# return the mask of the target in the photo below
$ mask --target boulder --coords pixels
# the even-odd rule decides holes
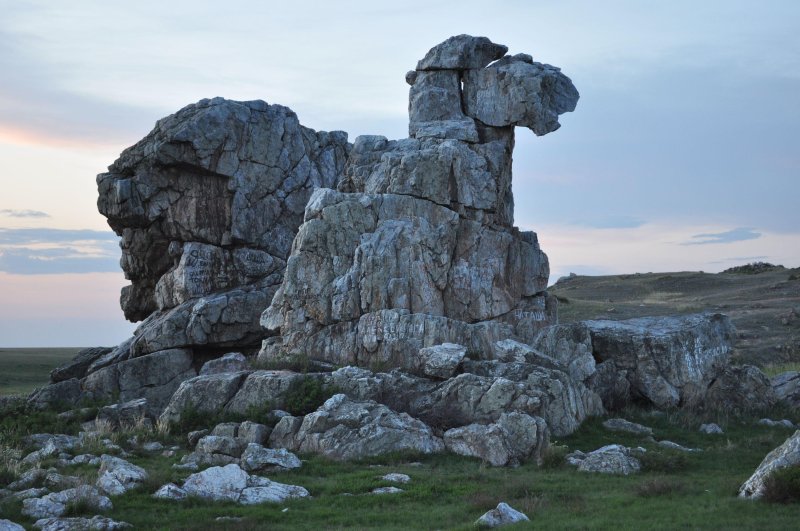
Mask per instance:
[[[237,373],[226,373],[198,376],[182,382],[167,404],[160,416],[159,420],[166,423],[174,423],[180,420],[184,412],[192,410],[201,413],[215,413],[223,410],[233,396],[237,393],[242,382],[248,374],[246,371]]]
[[[410,476],[400,473],[389,473],[381,477],[382,480],[397,483],[409,483],[411,480]]]
[[[183,489],[172,483],[168,483],[159,488],[153,495],[154,498],[159,499],[164,499],[180,501],[186,499],[188,496],[187,492]]]
[[[445,379],[452,377],[463,360],[466,354],[466,348],[460,345],[451,343],[445,343],[440,345],[424,348],[418,351],[416,362],[416,372],[423,376]]]
[[[800,372],[796,371],[789,371],[774,376],[771,380],[771,384],[775,395],[778,400],[794,408],[800,407]]]
[[[703,395],[704,391],[728,366],[735,330],[729,318],[720,314],[696,314],[672,317],[647,317],[618,321],[600,320],[583,322],[579,325],[588,327],[592,342],[592,351],[599,362],[598,367],[612,360],[614,365],[603,369],[623,373],[630,386],[631,394],[645,399],[660,408],[680,406],[684,400]],[[611,389],[610,395],[616,396],[621,389],[617,375],[606,375],[602,378],[604,389]]]
[[[98,412],[96,420],[108,423],[111,427],[118,428],[132,428],[143,422],[148,416],[148,407],[146,398],[142,398],[102,407]]]
[[[513,524],[525,521],[529,521],[529,518],[523,513],[514,509],[504,502],[500,502],[495,509],[493,509],[487,512],[476,521],[475,525],[479,527],[499,527],[505,525]]]
[[[247,359],[242,353],[234,352],[226,354],[220,358],[214,359],[209,361],[204,364],[200,371],[200,375],[237,372],[248,370],[250,369]]]
[[[31,498],[23,500],[22,514],[34,519],[51,518],[56,518],[64,515],[67,510],[68,505],[81,503],[93,511],[102,512],[110,510],[113,506],[109,498],[101,494],[99,490],[91,486],[83,485],[78,487],[69,489],[59,492],[48,494],[40,498]]]
[[[353,400],[342,394],[337,394],[330,398],[315,412],[305,416],[296,433],[291,438],[289,450],[301,452],[316,453],[338,460],[360,459],[388,453],[408,450],[423,453],[436,453],[444,450],[444,443],[434,435],[429,427],[405,413],[396,413],[385,406],[370,400]],[[279,424],[284,423],[288,419],[282,419]]]
[[[634,452],[629,448],[617,444],[613,444],[598,449],[588,453],[577,451],[567,456],[567,462],[573,465],[577,465],[578,470],[584,472],[592,472],[608,474],[627,475],[641,471],[641,463],[633,454]]]
[[[80,381],[75,378],[71,378],[42,387],[31,393],[26,402],[32,407],[40,410],[54,408],[74,407],[82,400],[87,398],[82,389]]]
[[[473,424],[448,430],[444,434],[444,442],[448,451],[462,455],[477,457],[494,466],[515,465],[533,458],[537,463],[541,463],[544,452],[548,448],[549,438],[547,426],[543,419],[516,412],[502,414],[497,423],[487,425]]]
[[[752,475],[741,486],[739,492],[739,497],[745,498],[756,499],[762,497],[764,493],[765,480],[775,471],[783,468],[800,465],[800,431],[796,431],[793,435],[786,440],[782,445],[772,451],[765,457]]]
[[[148,474],[143,468],[132,464],[120,458],[108,455],[101,455],[101,465],[98,474],[96,485],[99,489],[112,496],[120,495],[139,486],[148,478]]]
[[[241,467],[248,472],[255,472],[276,467],[287,469],[292,469],[299,468],[303,465],[297,456],[285,449],[279,449],[265,448],[259,444],[249,443],[241,455]]]
[[[32,526],[42,531],[114,531],[133,528],[133,526],[125,522],[117,521],[107,517],[96,515],[90,518],[78,517],[46,518],[38,520]]]
[[[302,487],[278,483],[262,477],[249,475],[236,464],[230,464],[223,467],[212,467],[188,477],[184,483],[183,490],[190,495],[214,501],[230,501],[248,505],[271,502],[282,502],[289,499],[309,497],[308,491]]]
[[[199,440],[195,449],[195,453],[200,463],[223,464],[232,463],[241,456],[245,446],[242,442],[233,437],[223,436],[207,435]]]
[[[701,424],[699,431],[705,434],[722,434],[724,433],[721,427],[715,423],[710,423],[706,424]]]
[[[613,419],[608,419],[603,422],[603,427],[612,431],[620,431],[647,436],[653,436],[653,429],[637,423],[631,422],[625,419],[619,418],[611,418]]]
[[[239,430],[240,424],[236,422],[225,422],[216,425],[212,430],[210,435],[226,437],[236,438]]]
[[[0,531],[25,531],[24,527],[16,523],[6,519],[0,519]]]
[[[418,62],[416,70],[420,71],[435,70],[458,70],[479,69],[483,68],[493,61],[501,58],[509,50],[506,46],[493,43],[486,37],[478,37],[462,34],[447,39],[429,50],[423,59]]]
[[[284,484],[272,481],[268,479],[255,476],[251,476],[248,487],[243,490],[239,498],[238,503],[245,505],[251,505],[265,503],[281,503],[291,499],[306,498],[310,496],[309,492],[304,488],[300,486]]]
[[[246,443],[264,444],[269,437],[271,432],[271,428],[265,425],[249,421],[244,421],[239,425],[237,438]]]

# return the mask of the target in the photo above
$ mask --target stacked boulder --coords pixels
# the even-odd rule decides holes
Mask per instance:
[[[493,343],[508,338],[531,339],[539,329],[556,322],[555,304],[546,293],[549,270],[547,257],[540,249],[536,234],[513,228],[513,199],[511,191],[511,162],[515,125],[526,126],[540,136],[558,128],[558,114],[574,110],[579,92],[557,68],[535,62],[527,55],[504,56],[507,48],[482,37],[459,35],[432,48],[407,77],[410,88],[410,138],[394,141],[378,136],[359,136],[355,141],[337,189],[319,189],[312,195],[288,260],[284,279],[261,323],[280,336],[266,340],[261,355],[265,360],[302,354],[340,365],[413,368],[418,349],[448,342],[464,344],[471,358],[491,358]]]

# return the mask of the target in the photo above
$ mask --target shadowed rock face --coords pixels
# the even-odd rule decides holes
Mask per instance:
[[[545,292],[550,267],[534,232],[521,232],[513,226],[511,159],[514,143],[514,125],[529,126],[538,136],[558,129],[557,115],[574,109],[579,95],[569,79],[556,68],[535,62],[527,55],[501,57],[507,49],[484,38],[459,35],[435,46],[406,78],[411,86],[409,97],[410,138],[392,141],[380,136],[361,136],[356,139],[337,190],[319,190],[311,197],[288,261],[283,283],[262,318],[262,325],[282,337],[265,342],[261,358],[301,354],[339,364],[411,368],[411,352],[448,341],[466,345],[470,358],[490,357],[489,346],[499,339],[518,338],[530,342],[538,329],[555,322],[555,308]]]

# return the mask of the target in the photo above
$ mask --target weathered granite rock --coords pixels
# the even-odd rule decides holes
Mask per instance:
[[[50,494],[40,498],[30,498],[23,501],[22,514],[34,519],[61,517],[67,510],[67,505],[78,503],[84,504],[93,511],[102,512],[110,510],[113,506],[109,498],[103,495],[93,486],[83,485],[78,487]]]
[[[699,431],[705,434],[722,434],[724,433],[721,427],[715,423],[710,423],[706,424],[701,424]]]
[[[495,127],[518,126],[528,127],[537,135],[541,136],[559,129],[558,115],[575,110],[579,96],[578,92],[568,77],[561,73],[559,68],[532,61],[532,57],[522,54],[513,56],[507,56],[486,68],[469,70],[464,73],[464,89],[463,100],[466,115],[476,119],[487,125]]]
[[[111,352],[114,349],[105,347],[94,347],[80,350],[71,361],[51,371],[50,376],[50,382],[56,383],[74,378],[80,379],[85,376],[91,364],[103,356]]]
[[[405,413],[396,413],[385,406],[370,400],[354,400],[341,393],[330,398],[315,412],[305,416],[296,433],[286,439],[289,444],[287,448],[294,451],[316,453],[338,460],[358,459],[393,452],[408,450],[424,453],[436,453],[444,450],[444,445],[441,439],[433,435],[431,429],[423,423]],[[277,433],[281,424],[289,424],[289,418],[283,418],[275,429]]]
[[[417,354],[415,365],[415,372],[423,376],[446,379],[453,376],[466,354],[466,348],[460,345],[452,343],[446,343],[439,345],[420,349]]]
[[[196,446],[194,455],[196,462],[203,464],[224,465],[233,463],[237,463],[245,447],[243,443],[233,437],[211,435],[207,435],[199,440]]]
[[[238,434],[240,424],[236,422],[226,422],[215,425],[211,432],[211,435],[216,436],[220,436],[232,438],[236,438]]]
[[[242,382],[248,374],[246,371],[237,373],[226,373],[198,376],[182,382],[172,397],[159,418],[162,422],[173,423],[179,421],[184,411],[193,410],[203,413],[210,413],[222,411],[230,400],[237,392]]]
[[[448,451],[462,455],[477,457],[495,466],[515,465],[533,458],[539,464],[549,443],[548,429],[544,419],[515,412],[502,414],[496,423],[486,425],[474,424],[448,430],[444,434],[444,442]]]
[[[702,394],[693,400],[691,405],[699,409],[707,409],[736,414],[754,411],[763,411],[772,407],[777,401],[773,387],[768,377],[757,367],[749,365],[742,366],[726,366],[716,377]]]
[[[595,472],[609,474],[627,475],[641,471],[641,463],[633,454],[630,448],[615,444],[602,447],[587,454],[579,451],[571,453],[567,457],[567,462],[577,466],[579,471],[586,472]]]
[[[299,468],[303,465],[298,457],[284,448],[279,449],[265,448],[259,444],[249,443],[241,455],[241,467],[248,472],[254,472],[277,467],[285,469],[292,469]]]
[[[494,509],[487,512],[476,521],[475,525],[479,527],[488,527],[493,528],[525,521],[529,521],[529,518],[523,513],[514,509],[503,501]]]
[[[616,370],[624,371],[633,393],[647,399],[658,407],[676,407],[685,397],[684,388],[691,390],[692,396],[699,389],[705,389],[727,366],[735,334],[735,330],[728,317],[720,314],[697,314],[675,317],[651,317],[632,319],[624,321],[584,321],[590,331],[594,355],[602,362],[613,360]]]
[[[800,465],[800,431],[797,431],[780,446],[769,453],[764,459],[750,478],[740,487],[739,496],[743,498],[757,499],[763,496],[764,492],[764,485],[765,481],[770,474],[777,470],[787,467]]]
[[[429,50],[423,59],[418,62],[416,70],[420,71],[433,70],[457,70],[480,69],[503,56],[509,50],[506,46],[493,43],[486,37],[478,37],[462,34],[447,39]]]
[[[216,501],[232,501],[247,505],[270,502],[281,502],[287,499],[309,497],[308,491],[302,487],[278,483],[262,477],[249,475],[236,464],[230,464],[223,467],[212,467],[188,477],[183,486],[183,490],[190,495]]]
[[[185,349],[169,349],[130,359],[108,366],[90,374],[84,379],[83,388],[97,399],[109,398],[117,395],[122,402],[143,398],[147,399],[147,413],[154,416],[160,414],[172,395],[183,381],[196,376],[191,350]]]
[[[133,528],[133,526],[125,522],[117,521],[107,517],[96,515],[90,518],[78,517],[46,518],[37,520],[32,526],[43,531],[114,531]]]
[[[25,531],[24,527],[16,523],[6,519],[0,519],[0,531]]]
[[[172,483],[168,483],[159,488],[153,495],[154,498],[161,499],[166,499],[179,501],[187,498],[188,494],[185,490]]]
[[[613,431],[620,431],[647,436],[653,436],[653,429],[621,418],[611,418],[613,419],[608,419],[603,422],[603,427]]]
[[[657,442],[658,445],[669,449],[678,451],[691,453],[694,452],[701,452],[703,449],[686,447],[680,444],[673,441],[667,440],[662,440]]]
[[[409,483],[411,480],[410,476],[400,473],[388,473],[381,477],[382,480],[397,483]]]
[[[794,423],[790,419],[775,420],[767,418],[761,418],[756,424],[772,427],[778,427],[783,428],[794,429],[795,427]]]
[[[530,343],[531,347],[544,354],[559,361],[567,366],[569,374],[578,381],[585,381],[596,373],[596,364],[593,354],[592,340],[589,328],[581,323],[575,323],[568,325],[556,325],[547,327],[538,332]]]
[[[595,371],[586,382],[588,387],[600,397],[605,408],[610,411],[617,411],[622,409],[632,401],[632,395],[631,384],[628,378],[628,372],[623,370],[619,370],[614,360],[609,360],[596,364]]]
[[[223,357],[206,362],[201,369],[199,375],[238,372],[251,369],[250,368],[246,358],[242,353],[232,352],[224,355]]]
[[[246,443],[264,444],[269,437],[271,430],[270,426],[250,421],[244,421],[239,426],[237,438]]]
[[[383,494],[398,494],[404,492],[404,490],[393,486],[387,487],[381,487],[373,489],[370,493],[380,495]]]
[[[31,468],[23,473],[14,481],[7,485],[8,489],[15,491],[20,491],[43,485],[44,480],[50,472],[49,470],[40,468]]]
[[[800,372],[796,371],[790,371],[774,376],[771,380],[771,384],[774,392],[777,399],[792,407],[796,408],[800,407]]]
[[[42,387],[31,393],[27,400],[28,404],[37,409],[61,408],[75,406],[82,400],[87,398],[81,387],[80,381],[75,378],[71,378]]]
[[[49,472],[46,476],[43,482],[44,487],[52,491],[59,491],[77,487],[83,482],[81,478],[74,476],[65,475],[55,472]]]
[[[355,367],[345,367],[330,374],[331,383],[351,397],[377,401],[396,411],[406,412],[441,431],[474,423],[491,423],[497,421],[503,413],[517,411],[545,419],[552,433],[560,437],[572,433],[585,418],[604,413],[599,397],[561,371],[551,370],[529,365],[525,371],[510,370],[502,376],[487,376],[465,373],[442,382],[436,382],[395,371],[388,373],[375,373]]]
[[[140,485],[148,478],[148,474],[143,468],[116,457],[108,455],[101,455],[101,464],[96,485],[99,489],[112,496],[120,495]]]

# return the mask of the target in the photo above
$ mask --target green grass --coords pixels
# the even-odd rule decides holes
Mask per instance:
[[[581,473],[553,458],[541,469],[530,463],[516,468],[493,468],[477,460],[450,455],[390,455],[355,463],[339,463],[317,456],[304,456],[304,466],[298,470],[265,474],[273,480],[307,487],[314,498],[251,507],[191,500],[182,503],[151,499],[152,492],[168,481],[179,483],[190,473],[173,470],[171,466],[179,457],[136,455],[129,460],[147,469],[152,476],[143,487],[114,499],[114,508],[107,516],[130,523],[141,529],[217,529],[224,525],[214,520],[220,516],[241,517],[240,522],[225,522],[224,529],[317,529],[322,528],[469,529],[477,518],[502,500],[527,514],[532,522],[519,528],[554,529],[791,529],[800,517],[800,505],[739,500],[736,491],[768,452],[783,442],[793,431],[755,425],[756,418],[703,417],[675,411],[656,415],[644,410],[630,409],[623,412],[624,418],[653,427],[656,439],[668,439],[687,446],[703,448],[703,452],[685,454],[664,449],[643,437],[605,430],[600,419],[589,419],[575,434],[554,440],[555,454],[564,456],[562,446],[589,451],[611,442],[647,448],[641,474],[622,477]],[[402,495],[369,495],[373,488],[391,485],[379,478],[389,472],[402,472],[413,478]],[[726,432],[722,435],[706,435],[698,432],[699,423],[717,421]],[[19,517],[19,504],[0,507],[0,513]],[[91,470],[81,470],[91,482]],[[800,420],[796,411],[791,420]]]
[[[76,355],[80,348],[0,348],[0,395],[26,394],[36,388],[47,384],[49,380],[49,373],[55,368],[69,361]]]
[[[773,363],[765,365],[762,370],[769,377],[775,376],[784,372],[793,371],[800,371],[800,362],[787,362],[783,363]]]

